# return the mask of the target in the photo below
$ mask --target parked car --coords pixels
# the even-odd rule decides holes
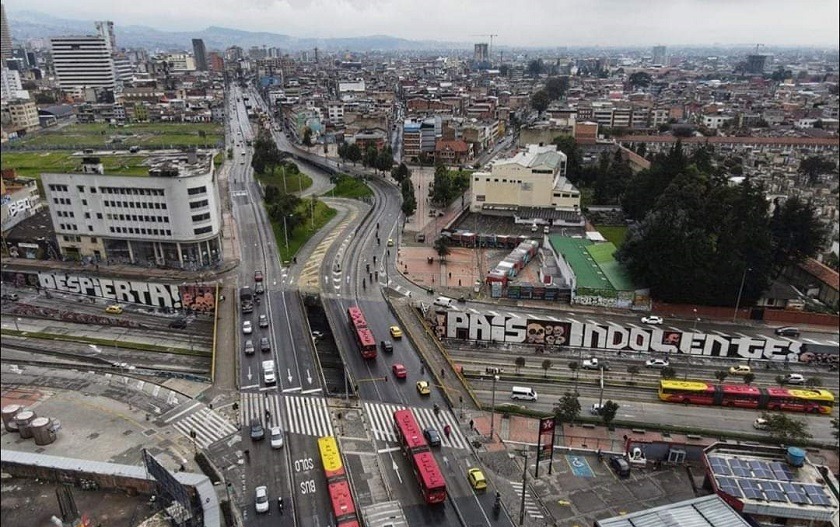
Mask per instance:
[[[800,337],[800,330],[795,327],[785,326],[787,327],[781,327],[776,329],[775,332],[776,335],[794,337]]]
[[[392,371],[396,378],[401,379],[405,379],[407,376],[407,370],[403,364],[394,364],[392,367]]]
[[[659,325],[663,324],[664,321],[662,317],[658,316],[650,315],[651,316],[646,316],[641,318],[641,322],[647,324],[655,325]]]
[[[784,379],[786,384],[797,385],[803,385],[807,382],[803,375],[795,373],[788,373]]]
[[[245,341],[244,348],[244,352],[246,355],[250,355],[254,354],[255,350],[254,344],[252,340],[249,339]]]
[[[645,366],[648,368],[662,369],[670,366],[669,360],[661,358],[653,358],[646,361]]]
[[[745,375],[751,373],[751,369],[750,366],[743,364],[739,365],[736,365],[729,368],[729,374],[734,375]]]
[[[122,306],[116,305],[110,305],[106,307],[105,312],[111,314],[122,314],[123,310]]]
[[[259,440],[263,440],[265,436],[265,432],[263,427],[259,419],[252,419],[250,422],[250,438],[255,441]]]
[[[255,493],[255,507],[257,513],[264,513],[269,511],[269,502],[267,494],[267,486],[257,486]]]
[[[441,447],[441,437],[439,432],[435,428],[431,427],[428,427],[423,430],[423,434],[426,439],[430,447]]]
[[[619,478],[626,478],[630,476],[630,465],[628,461],[624,458],[619,456],[611,456],[609,462],[610,466]]]

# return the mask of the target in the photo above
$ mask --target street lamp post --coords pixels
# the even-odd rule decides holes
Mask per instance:
[[[20,319],[16,317],[14,319],[13,317],[15,328],[15,330],[19,332],[19,328],[18,323]]]
[[[519,525],[520,527],[524,524],[525,508],[525,490],[527,482],[528,451],[526,449],[523,453],[524,460],[523,475],[522,486],[521,501],[520,510]]]
[[[697,316],[697,310],[695,307],[693,310],[694,318],[693,331],[696,332],[697,324],[697,323],[699,320],[699,318]]]
[[[492,442],[494,436],[495,412],[495,403],[496,387],[496,383],[499,379],[499,375],[494,375],[493,378],[492,399],[491,408],[491,419],[490,438]]]
[[[736,321],[737,317],[743,290],[747,273],[752,270],[750,267],[745,268],[737,297],[734,315],[733,316],[733,322]]]

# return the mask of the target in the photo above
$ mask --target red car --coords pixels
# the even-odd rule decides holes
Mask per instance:
[[[262,282],[263,280],[263,275],[261,271],[257,270],[254,273],[254,278],[255,282]]]
[[[392,370],[396,378],[403,379],[407,378],[407,371],[403,364],[395,364],[392,366]]]

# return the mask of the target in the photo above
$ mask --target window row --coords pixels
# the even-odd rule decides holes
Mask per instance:
[[[101,187],[100,189],[102,193],[107,194],[134,195],[157,196],[164,196],[165,194],[164,189],[144,188],[131,188],[109,187]]]
[[[192,196],[193,195],[197,195],[207,193],[206,186],[199,186],[201,187],[188,188],[188,195]]]
[[[74,224],[60,224],[59,226],[61,231],[78,231],[78,226]]]
[[[210,220],[210,213],[202,213],[204,214],[200,214],[194,215],[192,217],[192,221],[194,222],[198,222]]]
[[[194,202],[190,202],[190,208],[194,210],[195,209],[206,207],[209,205],[209,201],[205,199],[205,200],[196,201]]]
[[[153,229],[130,227],[123,227],[114,226],[109,227],[110,233],[129,234],[158,235],[171,236],[171,230],[167,229]]]
[[[151,216],[141,215],[119,214],[107,214],[106,216],[108,220],[119,221],[141,221],[155,223],[169,223],[170,221],[168,217],[164,216]]]
[[[71,211],[62,211],[60,210],[55,212],[58,217],[73,218],[74,218],[74,213]]]
[[[210,226],[194,229],[194,234],[197,235],[204,234],[208,233],[212,231],[212,227]]]
[[[165,203],[130,202],[106,200],[103,202],[106,207],[141,208],[144,209],[167,209],[167,204]]]
[[[53,202],[56,204],[70,205],[71,203],[70,199],[68,198],[53,198]]]

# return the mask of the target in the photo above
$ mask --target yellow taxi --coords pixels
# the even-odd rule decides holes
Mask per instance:
[[[729,368],[729,373],[732,375],[745,375],[751,373],[751,368],[747,365],[737,365]]]
[[[401,328],[398,326],[390,326],[389,330],[391,335],[394,339],[401,339],[403,335]]]
[[[467,472],[468,481],[475,491],[485,490],[487,487],[487,482],[485,477],[482,471],[478,468],[469,468]]]
[[[110,305],[105,308],[106,313],[113,314],[122,314],[123,312],[123,307],[122,307],[118,305]]]
[[[428,382],[423,380],[424,381],[418,381],[416,384],[417,391],[418,391],[420,395],[429,395],[431,391],[430,386]]]
[[[394,242],[393,239],[389,238],[387,241],[387,247],[392,247],[394,246]]]

